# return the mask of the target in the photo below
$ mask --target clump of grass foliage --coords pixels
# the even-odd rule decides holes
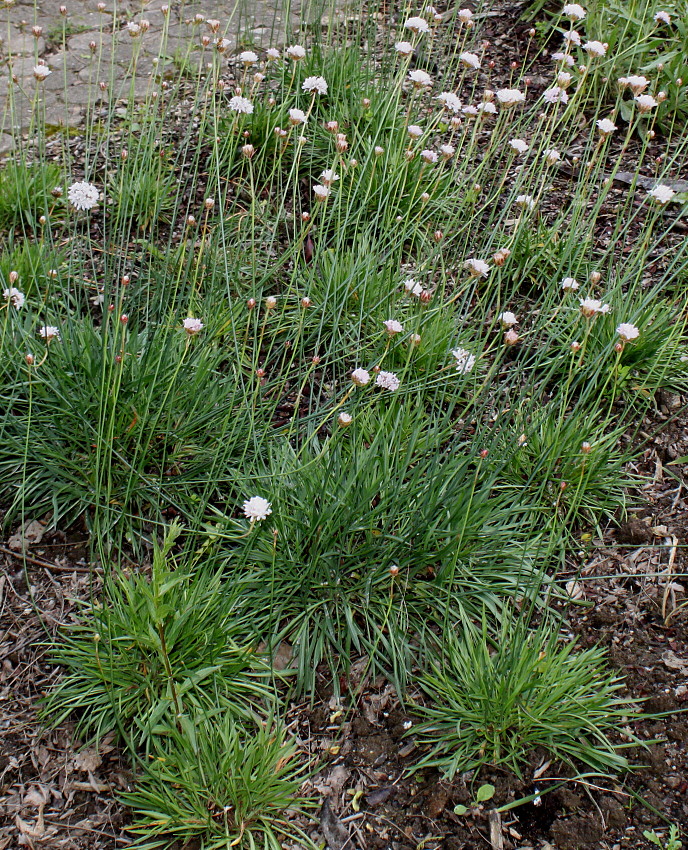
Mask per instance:
[[[686,138],[680,117],[686,84],[667,76],[652,3],[633,0],[633,16],[609,17],[610,3],[594,2],[574,37],[570,14],[547,18],[548,64],[537,66],[538,33],[510,68],[491,67],[492,49],[480,33],[485,8],[407,11],[374,3],[346,22],[320,8],[313,25],[272,33],[273,41],[238,56],[231,45],[236,21],[204,22],[191,16],[171,32],[172,15],[161,11],[154,26],[109,17],[89,61],[93,91],[80,141],[44,125],[45,67],[14,93],[8,113],[31,113],[30,142],[16,134],[17,158],[0,167],[0,228],[8,244],[0,258],[0,505],[5,526],[39,516],[49,525],[81,524],[104,571],[102,587],[51,649],[65,673],[45,703],[53,722],[74,715],[79,733],[94,740],[115,729],[141,769],[137,789],[129,796],[143,847],[198,839],[203,847],[273,846],[300,833],[284,814],[297,791],[300,762],[278,721],[277,686],[263,662],[283,640],[293,648],[292,694],[315,694],[319,674],[345,690],[353,659],[392,679],[402,696],[424,658],[420,681],[430,698],[423,732],[431,749],[425,760],[451,773],[491,762],[519,770],[531,747],[544,746],[558,759],[613,773],[627,764],[609,736],[626,709],[599,649],[576,652],[549,623],[547,609],[560,591],[558,568],[588,532],[623,517],[632,481],[624,468],[639,450],[638,430],[660,392],[686,388],[685,322],[688,243],[675,232],[686,199],[672,179],[685,162]],[[123,81],[112,80],[105,47],[126,22],[131,63]],[[644,101],[616,77],[647,74]],[[676,6],[667,32],[684,39],[687,16]],[[537,629],[514,615],[514,605],[545,618]]]

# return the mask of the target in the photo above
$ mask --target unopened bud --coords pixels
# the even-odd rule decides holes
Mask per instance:
[[[432,294],[429,290],[423,289],[419,296],[420,303],[426,304],[430,302],[432,298]]]
[[[365,97],[362,100],[362,104],[365,109],[366,109],[370,108],[371,104],[371,100],[369,98]]]
[[[479,453],[479,458],[484,459],[488,457],[489,451],[486,449],[482,449]]]
[[[34,355],[30,353],[27,353],[25,357],[25,362],[26,360],[27,365],[31,366],[34,365],[35,361]]]
[[[581,343],[577,341],[575,341],[571,343],[570,348],[573,353],[578,352],[581,348]]]
[[[130,277],[129,275],[126,275],[122,276],[121,281],[122,286],[128,286],[130,283]]]
[[[305,296],[301,298],[300,303],[303,308],[307,308],[311,306],[311,302],[312,303],[310,298],[306,296]]]
[[[120,317],[120,322],[123,324],[127,324],[129,320],[129,316],[126,314],[122,314]]]
[[[39,38],[42,35],[43,29],[41,26],[33,26],[32,29],[32,34],[33,34],[35,38]]]
[[[249,310],[251,310],[255,308],[256,304],[256,299],[252,297],[247,300],[247,306]]]
[[[10,271],[9,276],[8,276],[10,284],[13,284],[18,280],[18,276],[19,278],[18,272],[13,270],[14,271]]]
[[[192,226],[196,224],[196,220],[194,216],[190,214],[187,218],[187,224],[188,226]]]
[[[208,35],[203,35],[201,38],[201,43],[203,47],[207,47],[210,45],[211,39]]]
[[[389,573],[392,578],[398,576],[399,572],[399,567],[396,565],[391,565],[389,569]]]
[[[442,240],[444,236],[443,231],[439,230],[436,230],[433,235],[434,240],[437,244],[438,243]]]
[[[591,444],[586,441],[581,444],[581,452],[586,455],[590,453],[592,448]]]
[[[589,278],[591,283],[595,285],[599,283],[602,277],[601,273],[598,271],[592,271]]]
[[[259,367],[256,371],[256,377],[261,378],[265,377],[266,373],[264,369]]]
[[[46,224],[47,220],[46,216],[45,215],[41,215],[39,218],[39,223],[43,226]]]

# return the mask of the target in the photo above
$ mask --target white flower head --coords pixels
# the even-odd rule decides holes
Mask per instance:
[[[279,50],[275,48],[268,48],[266,52],[266,58],[270,61],[276,61],[280,59],[281,55]]]
[[[417,34],[427,33],[429,30],[429,24],[424,18],[413,16],[407,19],[404,25],[405,28],[409,29]]]
[[[409,136],[413,139],[418,139],[423,135],[423,131],[421,127],[417,125],[409,125],[407,128],[407,132]]]
[[[254,496],[243,502],[244,515],[252,523],[263,521],[272,513],[271,504],[265,498],[258,496]]]
[[[200,319],[192,317],[187,317],[183,322],[183,327],[187,334],[191,336],[196,334],[200,332],[204,326],[204,325]]]
[[[658,205],[662,206],[670,202],[675,196],[676,192],[667,186],[659,185],[648,191],[648,196]]]
[[[569,98],[567,91],[562,87],[558,85],[546,89],[543,93],[543,98],[546,103],[560,103],[565,104],[568,102]]]
[[[432,85],[432,78],[428,73],[420,69],[415,69],[410,71],[408,75],[414,86],[420,88],[430,86]]]
[[[475,366],[476,360],[475,356],[469,351],[460,347],[455,349],[451,353],[456,360],[456,368],[459,373],[464,374],[470,373]]]
[[[447,160],[451,158],[455,153],[455,149],[453,145],[449,144],[444,144],[439,146],[439,151],[443,159]]]
[[[634,97],[635,100],[641,113],[645,113],[650,112],[654,108],[658,106],[658,101],[652,96],[648,94],[641,94]]]
[[[435,164],[438,159],[438,154],[434,151],[427,149],[422,151],[420,155],[424,162],[430,164]]]
[[[561,159],[561,155],[559,151],[555,149],[546,149],[543,153],[544,156],[548,165],[553,165],[557,163]]]
[[[600,134],[604,137],[608,136],[615,132],[617,128],[616,125],[609,119],[605,118],[597,121],[596,125]]]
[[[478,115],[478,110],[476,106],[468,104],[462,108],[462,114],[468,117],[474,117]]]
[[[564,64],[569,67],[573,67],[575,60],[573,56],[568,53],[559,51],[551,54],[551,57],[554,62],[560,62]]]
[[[240,53],[238,57],[239,61],[243,64],[247,66],[252,65],[258,62],[258,57],[256,53],[252,51],[248,50]]]
[[[526,141],[521,139],[511,139],[508,143],[511,148],[516,152],[520,154],[524,154],[529,148],[529,147]]]
[[[351,378],[352,382],[358,387],[362,387],[368,384],[370,380],[370,373],[366,370],[360,367],[352,371]]]
[[[451,92],[443,92],[435,98],[440,101],[445,108],[456,114],[461,110],[461,102],[458,96]]]
[[[403,332],[403,325],[395,319],[390,319],[383,322],[387,333],[391,336],[393,336],[399,333]]]
[[[244,97],[239,95],[234,95],[229,101],[228,105],[230,110],[239,114],[244,114],[249,115],[253,113],[254,107],[251,101]]]
[[[340,426],[347,427],[353,421],[353,417],[348,413],[343,411],[338,414],[337,420]]]
[[[576,291],[579,287],[579,283],[575,278],[571,277],[565,277],[561,282],[561,288],[566,291]]]
[[[306,123],[307,119],[306,113],[301,110],[297,108],[290,108],[289,111],[289,123],[295,126]]]
[[[87,182],[81,181],[71,185],[68,190],[68,199],[73,206],[79,210],[90,210],[98,203],[99,197],[99,192],[96,186]]]
[[[18,289],[12,286],[3,290],[3,297],[10,302],[15,309],[21,309],[25,302],[25,295]]]
[[[536,205],[536,201],[529,195],[524,194],[522,195],[518,195],[515,200],[515,204],[521,209],[531,211],[535,209]]]
[[[518,320],[515,314],[509,311],[505,311],[498,316],[497,319],[501,324],[502,328],[507,329],[517,324]]]
[[[605,56],[607,49],[607,45],[598,41],[589,41],[583,44],[583,48],[592,58],[600,58]]]
[[[470,258],[464,261],[464,267],[472,277],[487,277],[491,267],[483,260],[475,258]]]
[[[631,75],[627,77],[622,77],[618,79],[618,83],[621,88],[630,88],[634,95],[639,95],[643,93],[648,86],[650,81],[644,75]]]
[[[571,30],[563,34],[564,41],[570,45],[581,46],[582,40],[580,34],[575,30]]]
[[[580,310],[584,317],[591,318],[598,314],[607,314],[610,310],[610,306],[596,299],[588,298],[580,299]]]
[[[379,387],[392,391],[396,391],[400,385],[400,381],[395,373],[385,371],[381,371],[377,374],[375,383]]]
[[[481,65],[479,57],[475,54],[471,52],[464,52],[460,54],[459,59],[462,65],[467,68],[473,70],[478,70]]]
[[[59,341],[61,338],[59,328],[55,326],[51,326],[43,325],[39,330],[39,335],[49,343],[52,339],[56,339]]]
[[[423,290],[421,284],[416,281],[412,278],[407,278],[403,283],[404,288],[406,292],[419,298]]]
[[[313,185],[313,191],[317,201],[325,201],[330,194],[331,190],[329,186],[319,184]]]
[[[328,89],[328,85],[324,78],[320,76],[309,76],[304,81],[302,85],[302,91],[323,95],[327,94]]]
[[[339,175],[332,169],[326,169],[320,174],[320,179],[325,186],[331,186],[332,184],[340,179]]]
[[[297,61],[302,59],[306,56],[306,51],[304,47],[300,45],[290,45],[286,50],[286,56],[292,60]]]
[[[47,65],[39,64],[33,67],[33,74],[36,79],[40,82],[45,80],[52,72],[50,68]]]
[[[463,24],[467,24],[472,22],[473,16],[473,12],[468,9],[460,9],[458,13],[458,17],[459,21]]]
[[[639,329],[634,325],[630,323],[622,323],[616,328],[616,332],[623,342],[628,342],[638,338],[640,334]]]
[[[524,102],[525,100],[525,94],[516,89],[501,89],[496,92],[497,101],[504,107],[511,107]]]
[[[394,47],[397,53],[401,54],[403,56],[407,56],[411,55],[414,51],[414,46],[409,42],[405,41],[401,41],[395,43]]]
[[[488,116],[497,114],[497,108],[492,101],[484,101],[479,104],[478,103],[477,112],[482,115],[486,115]]]
[[[580,5],[576,3],[565,4],[562,10],[562,15],[568,18],[572,22],[583,20],[586,15],[585,9]]]
[[[561,70],[557,75],[556,81],[558,86],[565,88],[569,86],[573,80],[573,75],[566,71]]]
[[[669,13],[665,11],[658,11],[654,16],[654,20],[657,24],[662,23],[667,25],[671,25],[671,18]]]

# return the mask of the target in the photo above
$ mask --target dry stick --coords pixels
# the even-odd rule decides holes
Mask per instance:
[[[53,563],[37,558],[29,556],[22,552],[16,552],[5,547],[0,546],[0,553],[6,554],[24,562],[45,568],[52,571],[70,573],[76,572],[79,573],[90,573],[92,570],[96,572],[102,572],[102,568],[98,567],[88,567],[66,566]]]

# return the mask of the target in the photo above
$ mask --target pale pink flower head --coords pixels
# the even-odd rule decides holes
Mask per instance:
[[[394,47],[396,52],[403,56],[410,56],[414,52],[414,48],[412,44],[406,41],[401,41],[395,43]]]
[[[395,319],[390,319],[383,322],[387,333],[391,336],[393,336],[399,333],[403,332],[403,325]]]
[[[631,76],[619,78],[618,83],[622,89],[627,87],[630,88],[634,95],[639,95],[643,93],[648,86],[650,81],[644,75],[629,75]]]
[[[435,164],[438,160],[438,154],[434,151],[427,149],[422,151],[420,155],[424,162],[428,164]]]
[[[47,343],[54,339],[60,340],[61,338],[59,328],[55,326],[51,326],[43,325],[39,330],[39,334]]]
[[[410,71],[408,75],[410,80],[416,88],[428,87],[432,85],[432,78],[428,73],[420,69],[415,69]]]
[[[449,144],[444,144],[439,146],[439,151],[443,159],[446,160],[450,159],[455,153],[455,149],[453,145]]]
[[[573,67],[575,60],[573,56],[567,53],[558,51],[551,54],[551,59],[555,62],[560,62],[564,64],[569,67]]]
[[[652,96],[648,94],[641,94],[634,97],[634,99],[638,106],[638,110],[642,113],[647,113],[658,106],[658,101]]]
[[[665,11],[658,11],[654,16],[654,21],[658,24],[662,23],[667,25],[671,25],[671,18],[669,13]]]
[[[305,58],[306,52],[305,48],[300,45],[290,45],[286,50],[286,56],[290,59],[297,61],[301,60]]]
[[[280,59],[281,55],[279,50],[275,48],[268,48],[266,52],[266,57],[268,61],[276,61]]]
[[[183,327],[186,333],[191,336],[196,334],[200,332],[204,326],[201,320],[197,318],[193,317],[187,317],[183,322]]]
[[[634,325],[630,323],[622,323],[616,328],[616,332],[624,343],[637,339],[639,337],[640,333],[639,329]]]
[[[523,103],[525,100],[525,94],[516,89],[499,89],[496,93],[497,101],[504,107],[511,107]]]
[[[352,423],[353,417],[348,413],[343,411],[339,413],[337,420],[338,424],[342,427],[346,427]]]
[[[566,32],[563,37],[565,42],[570,45],[581,46],[582,40],[580,34],[575,30],[571,30]]]
[[[607,45],[601,42],[592,40],[587,42],[583,45],[583,49],[588,53],[588,55],[594,58],[600,58],[605,56],[607,49]]]
[[[13,307],[18,310],[22,308],[25,302],[25,295],[20,290],[13,286],[12,286],[3,290],[3,297],[12,304]]]
[[[44,81],[52,72],[50,68],[46,65],[42,64],[39,64],[33,67],[33,74],[36,79],[40,82]]]
[[[490,268],[489,264],[480,259],[474,258],[469,258],[464,261],[464,267],[468,272],[471,277],[485,277],[489,274]]]
[[[351,379],[354,384],[359,387],[362,387],[368,384],[370,380],[370,373],[366,370],[359,367],[351,372]]]
[[[328,89],[328,85],[324,78],[320,76],[309,76],[304,81],[302,85],[302,91],[322,95],[327,94]]]
[[[492,101],[484,101],[478,104],[477,111],[480,115],[485,116],[489,116],[497,114],[497,108]]]
[[[417,125],[409,125],[407,128],[407,132],[409,136],[413,139],[418,139],[423,135],[423,131],[421,127]]]
[[[542,152],[548,165],[554,165],[561,160],[561,155],[559,151],[555,149],[548,149]]]
[[[586,298],[584,299],[580,299],[580,310],[583,316],[590,319],[598,314],[607,314],[610,310],[610,306],[596,299]]]
[[[468,9],[460,9],[457,16],[461,24],[468,24],[472,23],[473,16],[473,12]]]
[[[508,329],[515,325],[518,321],[517,316],[513,312],[509,311],[505,311],[498,316],[497,319],[500,323],[503,329]]]
[[[562,10],[562,15],[567,18],[572,22],[582,21],[586,15],[586,10],[579,4],[575,3],[565,4]]]
[[[445,108],[456,114],[461,110],[461,102],[458,96],[451,92],[443,92],[435,98],[440,101]]]
[[[473,70],[478,70],[481,65],[479,57],[475,53],[469,52],[464,52],[460,54],[459,59],[461,63],[465,68]]]
[[[677,193],[669,187],[661,185],[659,185],[648,191],[648,195],[657,205],[662,206],[670,202]]]
[[[243,502],[244,515],[252,524],[258,522],[265,520],[272,512],[271,505],[265,498],[258,496],[254,496]]]
[[[423,34],[429,32],[429,24],[425,19],[417,16],[411,16],[405,22],[404,27],[412,31],[417,34]]]
[[[597,120],[596,125],[601,136],[605,137],[610,135],[615,132],[617,128],[615,124],[608,118]]]
[[[228,105],[230,110],[239,114],[244,114],[249,115],[253,113],[254,109],[253,105],[249,99],[239,95],[234,95],[229,101]]]
[[[476,359],[474,355],[469,351],[460,347],[455,349],[451,353],[456,361],[456,369],[461,374],[467,374],[471,372],[475,365]]]
[[[558,85],[546,89],[543,93],[543,98],[546,103],[553,104],[566,104],[569,99],[566,89]]]
[[[293,126],[301,125],[306,123],[307,119],[307,115],[303,110],[296,108],[291,108],[288,113],[289,115],[289,123]]]
[[[395,373],[385,371],[381,371],[377,374],[375,382],[377,386],[390,391],[396,391],[400,385],[400,381]]]
[[[520,154],[524,154],[529,148],[529,147],[526,141],[522,139],[511,139],[508,143],[509,147],[517,153]]]

